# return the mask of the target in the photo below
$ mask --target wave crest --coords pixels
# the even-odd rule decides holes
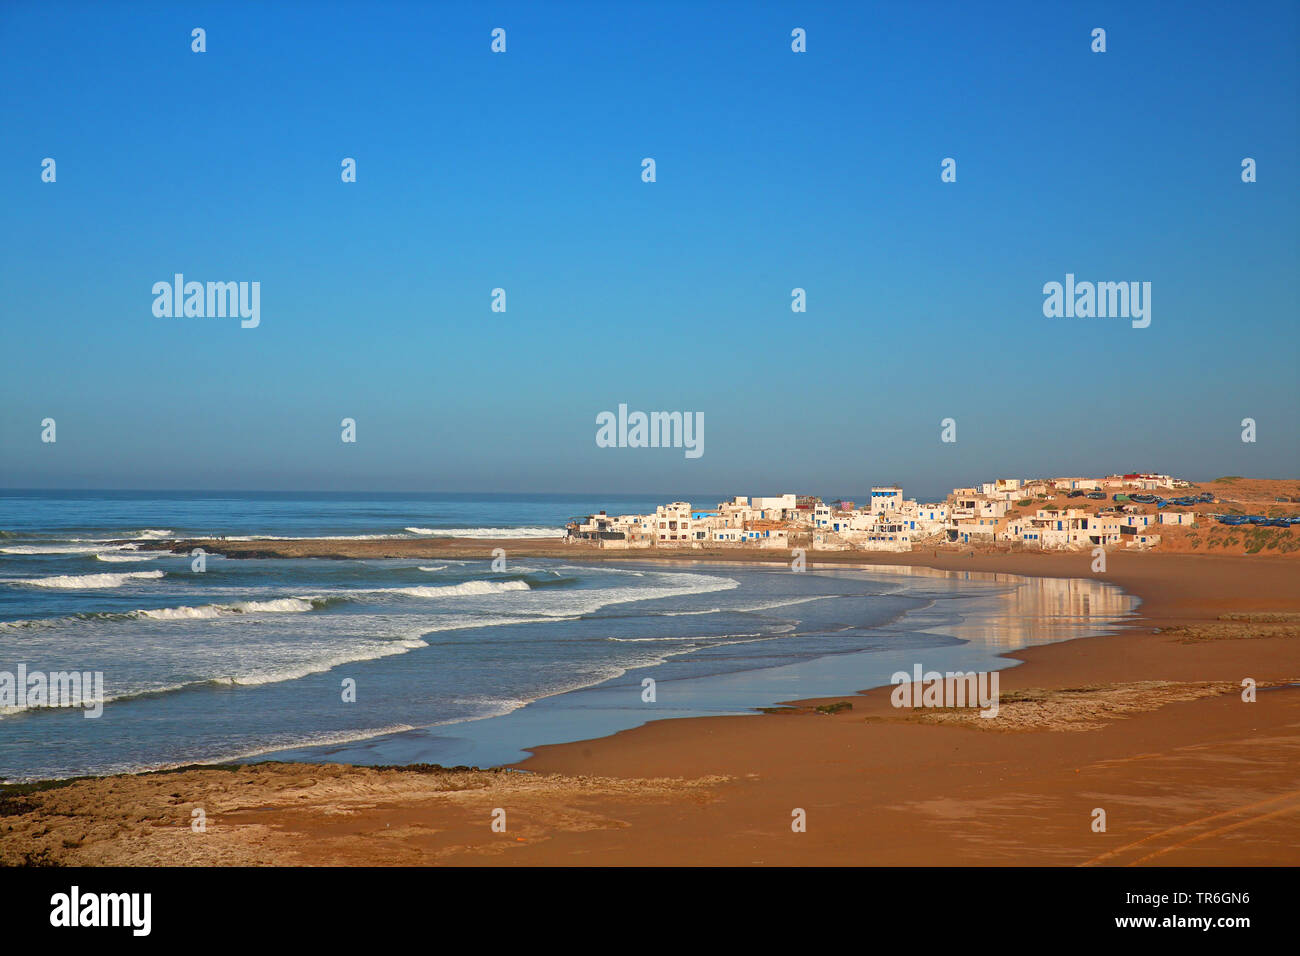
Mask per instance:
[[[215,604],[196,606],[184,606],[131,612],[131,617],[156,620],[176,620],[205,619],[245,614],[268,613],[304,613],[323,606],[326,602],[323,598],[309,597],[292,597],[260,601],[249,601],[230,604]]]
[[[504,592],[531,590],[530,585],[526,581],[513,580],[504,582],[490,581],[469,581],[454,585],[434,586],[421,586],[380,589],[385,593],[396,593],[419,597],[431,597],[479,596]]]
[[[165,572],[159,570],[116,573],[105,573],[82,575],[62,575],[43,578],[11,579],[4,583],[24,586],[61,589],[99,589],[119,587],[133,580],[158,579],[164,577]]]
[[[438,528],[406,527],[406,531],[415,534],[440,537],[497,539],[524,538],[562,538],[565,530],[561,528],[534,526],[521,527]]]

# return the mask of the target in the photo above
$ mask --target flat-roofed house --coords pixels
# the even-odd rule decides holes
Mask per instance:
[[[1118,544],[1122,538],[1122,516],[1115,514],[1104,514],[1095,516],[1089,521],[1089,544],[1094,545]]]
[[[691,541],[693,537],[691,534],[692,522],[691,518],[692,510],[689,502],[674,502],[657,507],[655,518],[656,544],[670,546]]]
[[[1066,491],[1075,490],[1089,491],[1098,489],[1098,481],[1094,479],[1078,477],[1076,478],[1058,478],[1053,480],[1052,484],[1056,490],[1062,490]]]
[[[947,527],[946,532],[949,541],[965,544],[981,541],[991,541],[995,539],[998,520],[989,518],[961,518],[953,522]]]
[[[758,520],[747,523],[744,531],[745,541],[762,547],[783,548],[788,547],[788,537],[789,529],[784,522],[772,520]]]
[[[870,496],[871,506],[871,511],[876,514],[887,514],[901,509],[903,499],[901,486],[877,486],[871,488]]]
[[[911,551],[911,532],[902,521],[878,521],[871,530],[861,534],[855,541],[863,550],[888,551]]]

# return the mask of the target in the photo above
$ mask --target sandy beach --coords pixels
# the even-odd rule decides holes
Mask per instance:
[[[1105,579],[1142,599],[1138,618],[1122,633],[1027,649],[1008,655],[1025,663],[1001,673],[1002,713],[997,721],[981,721],[970,711],[910,711],[891,707],[889,689],[846,688],[842,697],[794,702],[774,713],[658,721],[602,739],[540,748],[516,769],[364,768],[294,763],[202,768],[9,788],[0,802],[0,860],[6,863],[115,864],[799,865],[965,865],[1295,865],[1300,857],[1300,564],[1292,557],[1120,553],[1109,554]],[[485,557],[497,546],[516,556],[562,556],[576,560],[648,560],[663,554],[612,554],[554,542],[445,540],[202,542],[210,550],[234,555]],[[1086,578],[1092,558],[1086,554],[919,552],[869,556],[869,564]],[[863,564],[863,554],[830,553],[812,564]],[[746,560],[789,561],[787,553],[743,552]],[[1242,679],[1258,682],[1256,702],[1242,701]],[[733,552],[691,554],[704,562],[738,558]],[[1106,811],[1106,832],[1093,832],[1094,810]],[[807,832],[791,829],[801,809]],[[206,831],[194,831],[200,809]]]
[[[917,872],[814,902],[861,934],[957,945],[985,934],[1022,944],[1106,932],[1286,928],[1286,872],[1300,865],[1300,429],[1296,318],[1300,2],[1081,5],[670,3],[214,3],[183,16],[131,1],[9,0],[0,7],[6,168],[0,439],[0,893],[10,937],[147,938],[187,944],[211,925],[260,942],[427,931],[438,909],[494,930],[532,888],[491,867],[564,869],[583,929],[633,929],[627,883],[606,891],[604,868],[674,868],[678,880],[750,879],[783,896],[765,867],[958,868],[959,883]]]

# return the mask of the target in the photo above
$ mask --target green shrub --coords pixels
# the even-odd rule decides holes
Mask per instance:
[[[853,705],[848,702],[840,701],[835,703],[819,705],[816,707],[816,711],[823,714],[830,715],[844,711],[853,709]]]

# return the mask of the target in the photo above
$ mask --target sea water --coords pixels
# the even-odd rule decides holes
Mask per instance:
[[[0,493],[0,670],[102,672],[104,707],[93,720],[80,708],[0,708],[0,779],[15,781],[247,759],[498,765],[525,758],[525,748],[604,735],[664,717],[738,713],[800,697],[839,694],[886,683],[897,669],[992,669],[1011,663],[996,655],[1016,647],[1100,632],[1132,612],[1133,600],[1096,579],[1058,580],[889,568],[793,570],[788,566],[624,559],[584,563],[576,546],[573,559],[507,558],[505,571],[493,571],[488,538],[558,536],[567,517],[599,509],[623,512],[652,510],[654,502],[557,496],[48,493]],[[446,536],[486,540],[482,559],[339,560],[228,559],[212,554],[198,573],[188,555],[142,550],[141,541],[197,536],[407,538]]]

